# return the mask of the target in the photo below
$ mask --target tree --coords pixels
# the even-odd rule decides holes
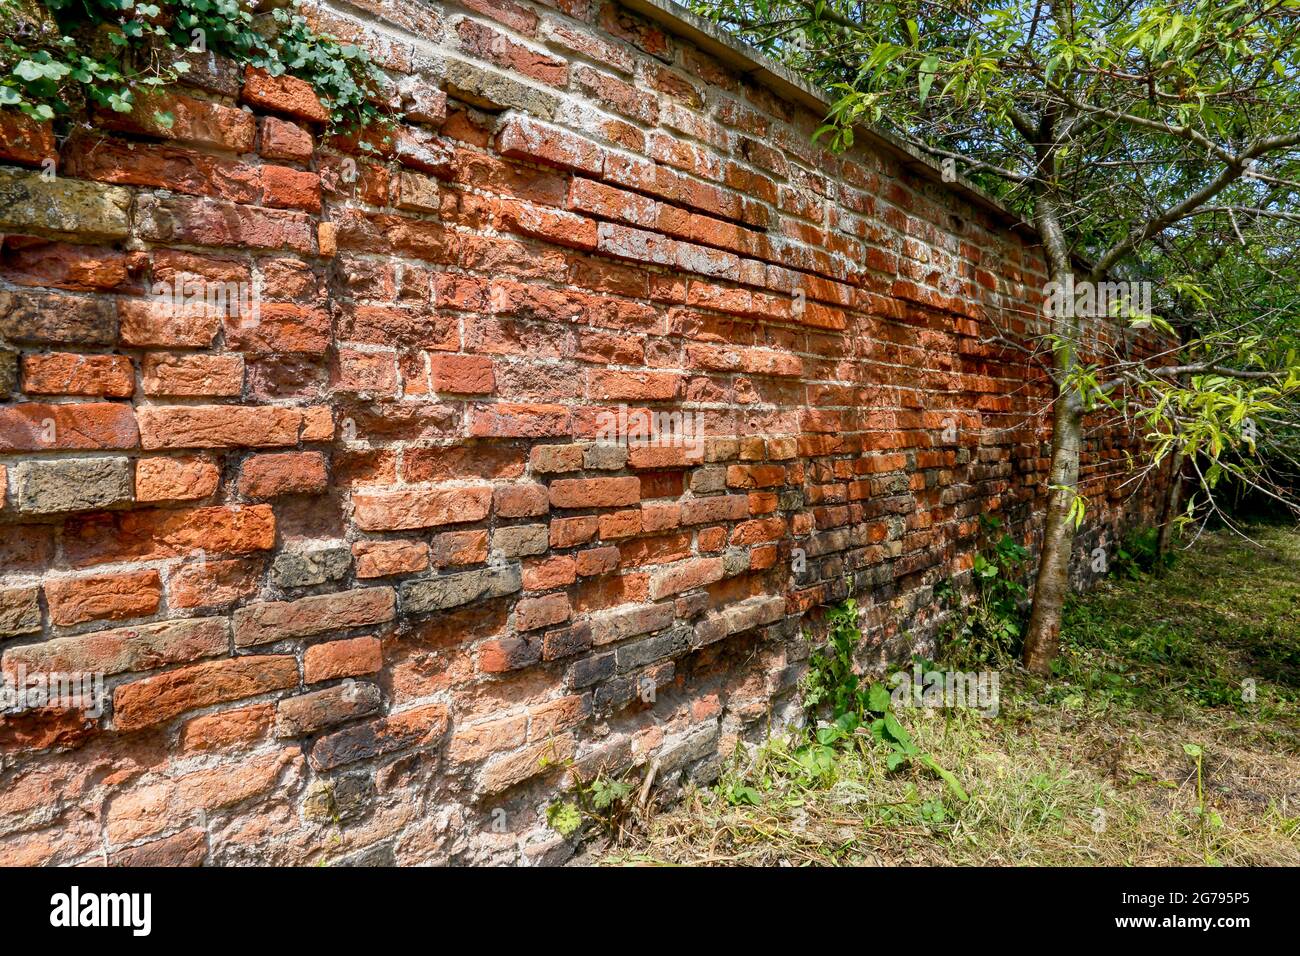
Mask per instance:
[[[830,90],[835,101],[819,134],[841,149],[852,144],[856,125],[876,124],[994,193],[1038,228],[1053,291],[1046,299],[1045,332],[1034,346],[1049,355],[1053,388],[1050,487],[1024,658],[1029,670],[1047,674],[1056,655],[1073,539],[1085,506],[1078,486],[1085,417],[1098,409],[1141,424],[1153,448],[1147,466],[1186,461],[1209,492],[1227,468],[1258,478],[1255,423],[1269,418],[1294,422],[1300,371],[1293,338],[1268,338],[1254,319],[1232,327],[1199,276],[1180,275],[1170,248],[1209,256],[1250,229],[1259,253],[1263,223],[1300,223],[1300,0],[919,0],[726,0],[698,4],[698,13],[712,16]],[[1177,344],[1154,356],[1135,358],[1118,348],[1092,349],[1088,335],[1096,320],[1157,328]],[[1158,284],[1155,308],[1137,314],[1126,300],[1090,315],[1082,296],[1117,278]],[[1216,280],[1231,287],[1230,260],[1216,263]]]

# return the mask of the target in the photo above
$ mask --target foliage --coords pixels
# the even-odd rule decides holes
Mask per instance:
[[[1171,553],[1162,553],[1160,549],[1160,533],[1158,528],[1131,529],[1124,537],[1118,549],[1112,567],[1113,574],[1135,580],[1156,570],[1163,570],[1171,567],[1175,560],[1175,555]]]
[[[1028,334],[1001,330],[989,339],[1037,364],[1053,384],[1052,474],[1036,605],[1025,632],[1026,663],[1041,673],[1053,657],[1073,535],[1083,520],[1087,490],[1060,483],[1059,476],[1078,475],[1086,428],[1126,427],[1149,441],[1152,452],[1131,463],[1135,481],[1176,460],[1200,486],[1180,523],[1212,513],[1221,478],[1262,491],[1300,512],[1295,490],[1279,482],[1260,451],[1300,461],[1300,326],[1294,322],[1297,247],[1294,225],[1300,221],[1300,0],[999,0],[712,0],[695,6],[827,89],[833,101],[817,138],[837,149],[851,147],[862,125],[874,125],[931,159],[949,183],[963,177],[991,192],[1037,228],[1053,284],[1076,278],[1090,287],[1117,279],[1154,285],[1150,307],[1103,314],[1044,308],[1045,321]],[[1244,266],[1251,281],[1240,283],[1233,270]],[[1100,469],[1088,481],[1115,477]]]
[[[1048,682],[1011,668],[1002,674],[999,713],[992,719],[972,709],[919,710],[907,729],[917,745],[944,766],[960,766],[970,802],[955,801],[939,778],[887,771],[885,747],[841,748],[831,786],[812,786],[790,755],[806,739],[778,736],[737,749],[716,787],[688,792],[678,809],[655,817],[645,838],[612,850],[606,862],[722,866],[1066,865],[1083,866],[1202,865],[1300,865],[1300,817],[1294,797],[1300,767],[1300,535],[1295,528],[1250,528],[1258,546],[1229,531],[1211,532],[1168,573],[1136,582],[1112,578],[1070,605],[1064,624],[1062,670]],[[1251,674],[1258,680],[1256,701],[1244,701],[1241,680]],[[1192,740],[1201,750],[1199,788],[1196,759],[1183,748]]]
[[[257,16],[237,0],[160,0],[146,3],[135,0],[0,0],[0,21],[5,34],[0,43],[0,106],[14,107],[39,121],[71,116],[81,102],[124,113],[133,111],[147,92],[170,84],[190,70],[192,55],[213,52],[266,71],[273,76],[289,74],[309,83],[331,111],[331,132],[349,132],[384,120],[380,91],[386,79],[363,48],[314,32],[300,12],[301,0]],[[172,119],[164,113],[156,115],[165,125]]]
[[[577,832],[587,823],[591,823],[612,842],[618,842],[622,837],[634,810],[632,799],[633,784],[628,780],[600,773],[588,780],[576,779],[571,790],[572,799],[554,801],[547,807],[546,818],[548,825],[562,836],[567,838]]]
[[[809,781],[828,784],[833,780],[839,751],[847,747],[865,747],[869,740],[886,749],[886,766],[891,772],[914,762],[928,769],[944,780],[954,795],[964,801],[967,797],[957,778],[938,764],[930,754],[921,751],[893,712],[890,691],[880,682],[864,683],[856,672],[853,656],[862,638],[857,622],[857,603],[851,597],[828,610],[827,617],[830,632],[826,646],[811,655],[804,687],[804,706],[814,721],[822,712],[829,712],[829,720],[814,723],[811,739],[794,750],[793,760]]]
[[[1006,666],[1017,658],[1023,634],[1027,591],[1022,582],[1030,553],[1010,535],[1002,532],[1002,521],[994,515],[981,515],[980,523],[985,544],[973,560],[975,598],[963,607],[960,595],[948,580],[937,589],[936,598],[952,613],[941,634],[945,659],[957,666]]]

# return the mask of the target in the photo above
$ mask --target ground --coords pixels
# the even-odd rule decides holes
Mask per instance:
[[[1229,530],[1201,535],[1168,571],[1113,577],[1070,606],[1065,620],[1061,674],[1047,682],[1032,679],[1017,667],[1001,668],[998,716],[957,708],[902,708],[897,714],[919,747],[957,778],[968,802],[916,759],[891,772],[886,765],[887,749],[866,735],[840,748],[832,769],[814,776],[795,757],[805,738],[777,739],[737,752],[716,786],[691,790],[668,812],[632,819],[617,842],[599,839],[586,857],[608,864],[821,865],[1250,865],[1300,865],[1300,530],[1255,526],[1249,542]]]

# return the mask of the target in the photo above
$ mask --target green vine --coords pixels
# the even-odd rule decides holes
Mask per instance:
[[[387,79],[362,48],[313,31],[298,10],[300,0],[258,15],[234,0],[0,0],[0,107],[12,107],[40,121],[69,117],[86,104],[128,114],[150,91],[171,84],[190,70],[189,55],[212,52],[276,76],[288,74],[308,82],[330,111],[329,133],[350,133],[386,120],[381,91]],[[154,117],[166,125],[172,118],[159,113]]]

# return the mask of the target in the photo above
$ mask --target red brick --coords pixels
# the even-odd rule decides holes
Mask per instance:
[[[722,558],[697,558],[657,569],[653,572],[650,583],[650,597],[654,600],[710,584],[722,579],[724,575]]]
[[[771,464],[767,465],[732,465],[727,468],[727,486],[734,488],[756,488],[777,487],[786,484],[787,477],[785,468],[780,465]]]
[[[244,748],[269,736],[275,713],[275,705],[268,702],[235,709],[225,710],[193,718],[184,725],[181,736],[181,747],[184,752],[209,751],[232,747]]]
[[[135,413],[129,405],[112,403],[45,404],[37,403],[24,403],[0,407],[0,452],[11,451],[126,449],[140,447],[140,438]]]
[[[46,353],[23,355],[23,390],[29,394],[94,396],[123,398],[132,396],[135,387],[133,366],[129,357],[114,355],[81,355],[66,353]]]
[[[31,165],[39,165],[46,159],[57,159],[58,152],[55,142],[51,123],[38,121],[11,109],[0,110],[0,159]]]
[[[145,449],[167,449],[281,446],[298,444],[303,418],[302,412],[297,409],[275,406],[200,405],[196,406],[147,406],[139,409],[141,442]]]
[[[259,119],[259,153],[269,159],[303,162],[310,160],[314,150],[312,134],[295,123],[269,116]]]
[[[552,548],[564,548],[585,543],[595,538],[599,527],[599,519],[595,515],[572,518],[554,518],[550,525],[550,544]]]
[[[137,459],[135,471],[135,497],[138,502],[181,501],[202,499],[214,494],[220,482],[220,471],[215,462],[205,457],[192,455],[176,457],[153,457]]]
[[[380,641],[372,636],[331,642],[310,646],[304,654],[304,679],[307,684],[339,678],[363,675],[378,672],[382,666],[382,653]]]
[[[674,373],[660,372],[638,372],[591,370],[587,377],[587,397],[593,400],[611,400],[664,401],[676,398],[682,377]]]
[[[495,387],[493,361],[489,358],[480,356],[437,354],[429,356],[434,391],[461,394],[491,394]]]
[[[323,494],[328,482],[324,457],[320,452],[288,452],[284,453],[253,455],[245,461],[240,471],[238,490],[243,497],[255,500],[266,499],[288,494]]]
[[[566,406],[537,404],[531,405],[498,403],[491,405],[474,406],[471,411],[470,424],[470,435],[474,437],[520,437],[531,438],[568,436],[572,430],[569,410]]]
[[[215,554],[247,554],[271,549],[275,543],[275,518],[268,505],[167,509],[150,509],[131,512],[98,514],[70,519],[65,525],[63,543],[65,558],[76,567],[112,561],[149,560],[190,555],[198,551]]]
[[[448,746],[448,755],[452,761],[459,764],[476,763],[486,759],[494,754],[515,749],[525,743],[528,726],[528,714],[514,715],[481,722],[462,728],[458,726]]]
[[[241,699],[295,686],[298,682],[297,662],[293,656],[247,656],[189,666],[119,686],[113,694],[114,723],[118,730],[127,731],[165,722],[184,712],[223,702]]]
[[[109,248],[38,240],[27,236],[0,245],[0,274],[17,285],[53,287],[77,291],[142,291],[138,279],[148,261],[144,254],[124,252]]]
[[[609,573],[617,570],[620,560],[620,550],[616,547],[604,547],[578,552],[577,557],[577,571],[580,576],[591,576]]]
[[[617,478],[563,479],[553,482],[550,487],[550,499],[553,507],[568,508],[596,508],[638,504],[640,500],[640,481],[634,477]]]
[[[429,565],[429,553],[427,544],[416,541],[396,540],[392,541],[360,541],[353,544],[352,551],[356,561],[356,573],[359,578],[367,579],[399,574],[413,573],[427,569]]]
[[[319,174],[278,166],[266,165],[260,168],[260,179],[262,190],[262,204],[275,208],[297,208],[315,212],[321,209],[321,187]]]
[[[522,577],[523,589],[531,591],[542,591],[570,585],[576,581],[576,561],[568,555],[557,555],[552,557],[540,558],[526,562],[523,566]]]
[[[553,86],[564,87],[568,79],[568,67],[565,61],[541,51],[513,41],[507,36],[475,20],[463,19],[456,24],[456,31],[462,48],[473,55],[489,61],[513,74],[520,74]]]
[[[528,631],[561,623],[568,620],[572,612],[567,594],[557,593],[535,598],[524,598],[518,601],[515,608],[515,628],[520,631]]]
[[[638,535],[642,531],[641,512],[636,509],[630,509],[600,516],[600,538],[610,540]]]
[[[177,305],[172,298],[120,299],[118,309],[121,322],[120,333],[124,344],[137,347],[209,347],[221,326],[220,314],[204,302],[188,300],[189,292],[181,292],[186,298]]]
[[[262,70],[249,66],[246,70],[240,97],[241,101],[255,107],[285,114],[314,123],[324,123],[329,122],[330,114],[308,82],[288,75],[273,77]]]
[[[212,608],[228,606],[257,592],[263,568],[262,560],[247,558],[208,560],[186,564],[172,570],[169,574],[167,588],[167,600],[171,608]]]
[[[497,487],[494,492],[494,508],[498,516],[509,518],[529,517],[545,514],[549,511],[549,502],[547,488],[539,483],[525,485],[505,485]]]
[[[239,354],[149,353],[144,358],[142,383],[145,394],[151,396],[197,397],[239,397],[243,392],[244,358]]]
[[[491,505],[492,491],[486,487],[466,487],[451,489],[413,489],[359,490],[352,493],[354,521],[359,528],[368,531],[406,530],[482,520],[487,516]]]
[[[138,134],[224,149],[234,153],[247,153],[253,148],[256,126],[252,114],[230,107],[173,92],[146,92],[137,88],[135,106],[128,114],[100,108],[95,111],[95,120],[99,128]],[[159,116],[171,116],[170,123]]]
[[[498,152],[503,156],[526,159],[543,164],[599,176],[603,172],[606,151],[597,144],[558,127],[550,126],[528,117],[517,115],[511,117],[502,128],[497,141]]]

